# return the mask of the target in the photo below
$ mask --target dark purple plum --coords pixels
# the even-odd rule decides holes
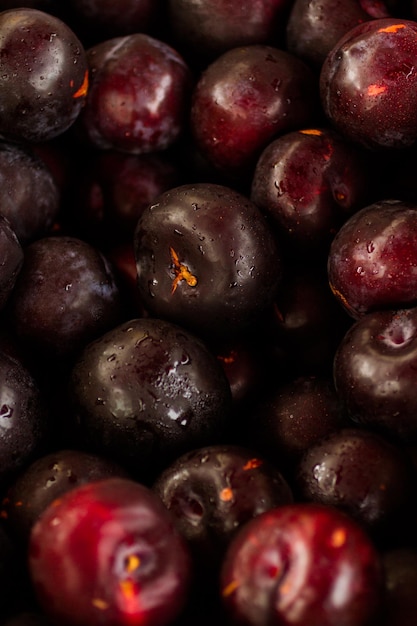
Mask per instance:
[[[111,477],[128,477],[127,472],[120,466],[104,457],[79,450],[64,449],[42,455],[22,470],[9,486],[2,503],[1,516],[13,537],[24,544],[28,542],[32,528],[42,514],[51,503],[62,496],[66,492],[83,484]]]
[[[36,380],[32,374],[22,363],[19,359],[9,355],[4,352],[0,352],[0,480],[2,484],[14,477],[23,467],[34,460],[36,456],[42,454],[48,441],[48,417],[44,400]]]
[[[30,349],[35,350],[48,358],[70,360],[79,354],[85,345],[122,321],[121,301],[112,266],[105,256],[98,249],[79,238],[60,236],[49,236],[35,241],[26,248],[24,261],[8,305],[12,326],[20,340]]]
[[[371,19],[389,17],[390,13],[384,2],[369,0],[295,0],[292,5],[286,28],[286,44],[289,51],[319,70],[332,49],[346,33],[358,25]]]
[[[411,512],[410,503],[414,496],[412,470],[401,448],[375,433],[361,429],[345,428],[329,435],[308,448],[298,463],[295,481],[297,497],[305,501],[320,503],[340,508],[353,517],[375,536],[382,540],[395,535],[399,522]]]
[[[195,56],[203,61],[211,60],[230,49],[244,45],[272,43],[276,45],[282,40],[287,16],[291,0],[244,0],[238,3],[232,3],[227,0],[168,0],[170,25],[177,43],[184,51],[188,58]]]
[[[58,216],[60,205],[60,191],[57,183],[48,165],[30,147],[3,142],[0,146],[0,214],[7,218],[22,245],[26,245],[32,241],[50,233]]]
[[[281,255],[276,240],[258,207],[245,196],[228,186],[206,183],[197,183],[177,187],[162,194],[143,212],[138,222],[134,240],[139,292],[145,305],[155,316],[173,321],[207,337],[229,337],[248,327],[271,305],[281,280]]]
[[[55,623],[71,626],[88,624],[92,626],[119,625],[165,626],[173,622],[182,609],[187,598],[191,572],[189,554],[165,507],[151,490],[131,479],[109,478],[79,486],[68,492],[47,508],[32,530],[29,551],[29,568],[37,598],[46,615]]]
[[[376,430],[405,443],[412,444],[417,441],[417,401],[415,391],[417,372],[417,308],[411,308],[397,311],[377,311],[365,315],[350,328],[341,342],[336,352],[334,362],[334,378],[338,397],[352,420],[372,430]]]
[[[229,384],[220,363],[201,340],[181,327],[158,319],[142,318],[123,323],[87,346],[73,368],[71,382],[75,418],[80,426],[80,434],[92,449],[114,459],[142,480],[151,479],[178,456],[194,448],[219,442],[227,423],[231,408],[231,393]]]
[[[252,444],[273,463],[279,467],[288,468],[291,474],[305,452],[327,436],[350,424],[343,412],[331,378],[322,376],[303,376],[269,386],[261,398],[254,402],[245,425],[245,441]]]
[[[173,516],[179,530],[189,544],[196,561],[196,565],[204,577],[211,575],[220,565],[227,546],[240,527],[252,518],[273,507],[291,503],[293,499],[291,488],[277,467],[269,463],[250,449],[239,446],[222,444],[206,447],[191,451],[179,457],[159,476],[154,484],[153,489]]]
[[[88,68],[86,54],[81,42],[71,29],[60,19],[45,12],[29,8],[18,8],[0,12],[0,84],[2,96],[0,100],[0,135],[7,140],[33,143],[47,141],[62,134],[71,127],[78,116],[85,102],[88,89]]]
[[[259,325],[258,336],[263,338],[264,354],[276,361],[278,370],[284,366],[284,376],[291,377],[331,373],[335,350],[351,323],[351,319],[343,310],[335,299],[329,287],[325,264],[290,261],[283,259],[283,278],[275,299],[271,314],[263,326]]]

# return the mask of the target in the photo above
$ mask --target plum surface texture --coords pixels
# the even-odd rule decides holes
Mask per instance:
[[[417,178],[417,1],[407,0],[0,0],[0,626],[415,626],[417,610]]]

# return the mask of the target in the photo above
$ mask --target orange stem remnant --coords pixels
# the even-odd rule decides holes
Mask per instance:
[[[399,24],[393,24],[384,28],[379,29],[378,32],[381,33],[395,33],[402,29],[406,27],[406,25],[402,23],[397,23]]]
[[[367,91],[368,95],[371,96],[377,96],[387,91],[387,86],[385,85],[372,84],[368,86]]]
[[[126,572],[130,574],[136,570],[140,567],[140,558],[136,555],[129,555],[129,556],[126,560],[125,568]]]
[[[92,601],[93,606],[100,610],[105,610],[109,608],[109,604],[104,600],[100,598],[94,598]]]
[[[259,467],[263,464],[262,460],[261,460],[257,458],[252,458],[243,466],[243,470],[247,471],[248,470],[255,469]]]
[[[219,357],[217,358],[226,364],[231,364],[235,362],[236,358],[236,351],[232,350],[229,355],[225,356],[221,355],[217,356]]]
[[[83,83],[82,84],[78,90],[73,94],[73,98],[77,98],[85,96],[87,94],[89,82],[88,74],[88,70],[87,70],[84,75]]]
[[[334,548],[342,547],[346,542],[347,537],[346,532],[343,528],[340,528],[335,530],[332,534],[330,538],[330,543]]]
[[[135,597],[136,588],[134,582],[130,580],[124,580],[119,583],[119,585],[125,599],[131,599]]]
[[[223,589],[222,594],[223,597],[227,597],[234,593],[239,586],[240,583],[236,580],[234,580],[230,583]]]
[[[179,261],[178,255],[174,249],[170,246],[170,252],[171,258],[175,273],[175,277],[172,284],[171,294],[175,293],[179,282],[185,280],[188,286],[195,287],[197,284],[197,277],[192,274],[187,266]]]
[[[231,501],[233,498],[233,492],[231,488],[227,487],[222,490],[221,491],[219,495],[220,499],[225,502]]]
[[[323,134],[321,130],[317,129],[305,129],[299,131],[300,133],[308,135],[320,136]]]

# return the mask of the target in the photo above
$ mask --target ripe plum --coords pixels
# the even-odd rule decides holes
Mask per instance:
[[[65,132],[76,120],[85,102],[88,89],[89,75],[87,60],[84,48],[77,36],[62,20],[43,11],[29,8],[18,8],[0,12],[0,133],[3,139],[31,143],[47,141]]]

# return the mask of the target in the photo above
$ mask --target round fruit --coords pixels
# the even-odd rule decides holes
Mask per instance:
[[[417,63],[417,21],[389,18],[380,18],[362,23],[347,32],[332,49],[322,65],[320,79],[320,90],[323,109],[334,126],[351,140],[372,148],[404,148],[413,144],[417,139],[417,74],[414,70]]]
[[[238,533],[229,546],[223,566],[221,580],[222,598],[233,620],[248,626],[261,626],[267,623],[278,626],[367,626],[375,616],[382,597],[381,588],[382,581],[380,560],[374,547],[367,535],[353,520],[333,508],[309,504],[293,504],[275,508],[260,515],[246,524]]]
[[[243,329],[255,321],[272,302],[281,280],[281,258],[276,241],[265,219],[256,205],[243,195],[228,187],[216,184],[198,183],[177,187],[162,194],[143,213],[138,223],[135,236],[135,250],[139,290],[145,306],[155,315],[185,326],[206,336],[225,336]]]
[[[78,487],[52,503],[34,526],[30,539],[29,558],[30,573],[37,597],[46,614],[59,623],[71,626],[114,626],[162,626],[172,622],[180,611],[186,599],[190,577],[190,564],[188,552],[169,515],[157,497],[143,485],[127,479],[110,478]]]
[[[86,53],[77,36],[63,21],[45,12],[28,8],[19,8],[0,12],[0,134],[5,138],[13,141],[34,142],[41,142],[49,140],[60,135],[72,125],[78,116],[86,100],[89,79]]]

